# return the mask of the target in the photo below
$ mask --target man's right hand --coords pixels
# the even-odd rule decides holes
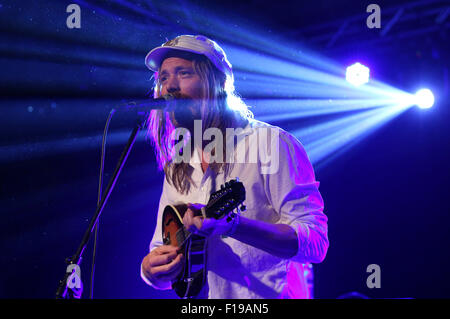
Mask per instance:
[[[142,264],[143,272],[146,278],[156,285],[162,282],[170,282],[174,280],[179,274],[182,271],[184,262],[183,261],[183,254],[177,252],[178,248],[174,246],[168,245],[163,245],[151,251],[148,255],[144,257]]]

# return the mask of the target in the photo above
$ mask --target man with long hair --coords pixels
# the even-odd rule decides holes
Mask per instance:
[[[146,58],[146,64],[155,74],[154,97],[169,96],[177,102],[174,110],[152,110],[148,119],[148,135],[154,145],[159,166],[166,173],[157,216],[157,224],[150,246],[150,251],[144,258],[141,265],[141,276],[146,283],[158,289],[170,289],[185,267],[185,257],[180,248],[164,244],[162,237],[162,217],[164,209],[167,205],[187,204],[187,209],[182,217],[184,226],[189,232],[206,238],[206,283],[197,298],[311,298],[305,276],[306,264],[323,262],[328,248],[327,218],[323,212],[323,201],[318,189],[319,184],[315,179],[313,168],[303,147],[297,139],[280,128],[255,120],[244,102],[235,94],[232,68],[222,48],[215,42],[203,36],[181,35],[150,51]],[[207,218],[201,210],[208,203],[209,195],[219,189],[222,184],[238,176],[246,191],[246,211],[231,218]],[[215,143],[204,143],[213,137]]]

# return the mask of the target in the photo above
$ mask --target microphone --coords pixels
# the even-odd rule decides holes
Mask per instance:
[[[167,111],[172,111],[175,106],[175,97],[171,94],[167,94],[161,97],[147,100],[134,101],[123,104],[113,109],[115,111],[133,111],[140,115],[152,111],[150,110],[163,109]]]

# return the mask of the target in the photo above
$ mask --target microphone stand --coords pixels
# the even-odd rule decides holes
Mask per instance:
[[[65,261],[67,265],[79,265],[81,262],[83,252],[85,249],[92,233],[115,185],[122,169],[128,157],[140,131],[144,127],[144,122],[141,117],[136,124],[120,157],[112,177],[109,182],[109,183],[95,212],[76,252],[72,257],[68,257]],[[72,289],[68,287],[67,280],[73,274],[67,271],[66,272],[62,280],[60,280],[58,288],[56,292],[56,299],[69,299],[78,298]]]

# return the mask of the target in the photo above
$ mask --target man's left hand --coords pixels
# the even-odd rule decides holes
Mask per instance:
[[[215,235],[226,235],[231,229],[234,221],[227,222],[226,215],[220,219],[210,218],[204,218],[201,213],[201,208],[206,205],[198,204],[189,204],[183,218],[183,223],[187,230],[192,233],[202,236],[207,237]]]

